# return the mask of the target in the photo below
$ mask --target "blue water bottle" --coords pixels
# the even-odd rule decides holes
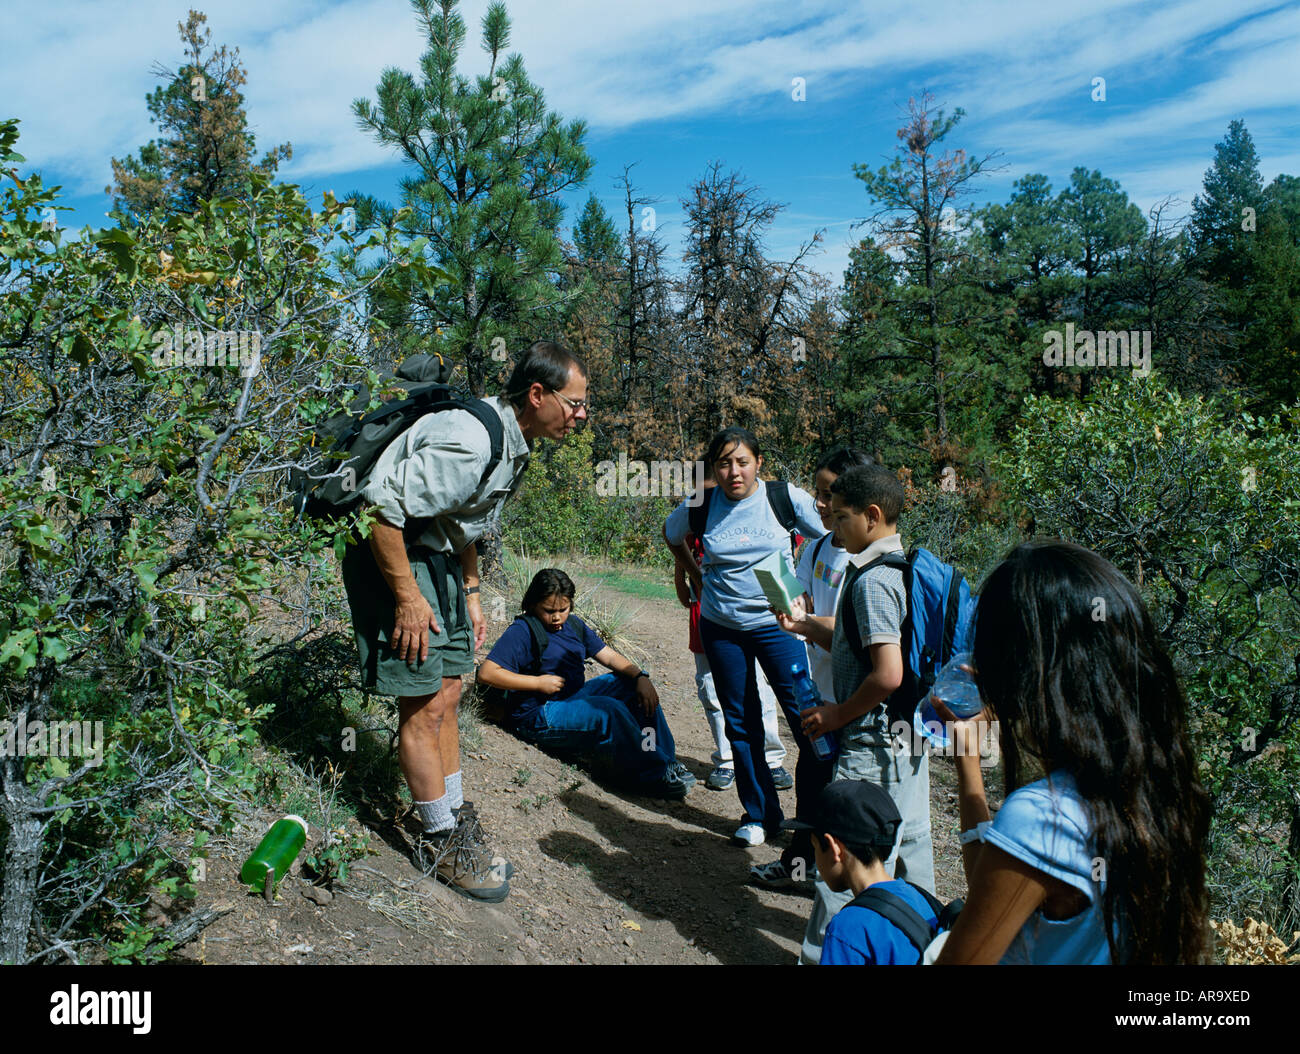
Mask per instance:
[[[791,666],[794,689],[795,704],[800,713],[822,704],[821,694],[806,669],[797,663]],[[826,761],[832,760],[837,752],[837,742],[831,734],[822,734],[811,739],[814,751],[819,758]]]

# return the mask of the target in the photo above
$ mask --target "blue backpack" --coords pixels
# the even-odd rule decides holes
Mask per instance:
[[[903,720],[911,727],[918,704],[929,692],[940,668],[956,653],[971,650],[977,601],[961,573],[924,548],[916,547],[905,557],[899,552],[884,554],[860,568],[850,567],[843,584],[838,616],[843,622],[846,639],[860,660],[867,654],[858,628],[856,611],[851,599],[853,583],[866,571],[877,566],[895,567],[902,573],[907,599],[907,610],[902,629],[901,645],[904,669],[902,684],[885,702],[890,727]]]

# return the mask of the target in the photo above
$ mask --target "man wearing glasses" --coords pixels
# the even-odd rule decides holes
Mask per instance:
[[[578,357],[558,343],[536,341],[513,370],[505,395],[484,400],[501,418],[504,440],[501,460],[485,478],[491,459],[491,443],[485,427],[469,410],[447,410],[427,414],[391,443],[376,463],[361,493],[376,515],[368,544],[350,545],[342,566],[361,663],[363,685],[372,692],[396,696],[399,713],[399,760],[424,830],[416,846],[417,864],[468,897],[489,902],[503,901],[509,892],[510,864],[487,848],[473,805],[463,799],[457,721],[463,674],[473,668],[473,653],[485,643],[487,628],[480,601],[476,540],[498,521],[503,504],[520,486],[534,438],[563,439],[587,418],[587,368]]]

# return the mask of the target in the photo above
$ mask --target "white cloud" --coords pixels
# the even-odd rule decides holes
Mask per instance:
[[[1155,5],[1144,0],[1005,0],[1001,2],[878,0],[866,6],[837,0],[659,0],[618,4],[603,0],[509,0],[512,42],[552,107],[605,133],[671,120],[678,131],[700,117],[739,114],[755,118],[782,114],[794,75],[806,78],[809,100],[852,99],[871,114],[890,111],[924,85],[970,113],[961,130],[962,146],[1004,149],[1011,178],[1028,171],[1063,172],[1084,163],[1118,179],[1140,203],[1197,190],[1214,143],[1232,118],[1293,110],[1300,102],[1300,80],[1295,75],[1300,9],[1271,0],[1183,0]],[[393,163],[397,156],[358,127],[350,107],[357,96],[373,100],[381,72],[391,65],[415,73],[425,44],[407,0],[340,0],[336,2],[217,0],[204,5],[214,41],[238,46],[248,72],[247,111],[261,150],[289,139],[295,147],[286,177],[345,187],[348,174]],[[7,111],[24,119],[21,148],[33,166],[54,169],[73,193],[99,192],[110,179],[108,157],[128,155],[152,136],[143,97],[159,83],[150,70],[157,61],[175,68],[182,56],[175,28],[189,4],[141,0],[125,8],[82,0],[0,11],[0,36],[7,44],[0,85]],[[460,7],[468,29],[462,69],[469,75],[487,70],[478,27],[489,0],[465,0]],[[1267,167],[1292,161],[1273,157],[1288,145],[1252,124]],[[1108,102],[1094,105],[1087,95],[1092,75],[1107,77]],[[831,233],[824,260],[848,254]],[[794,216],[785,216],[790,249],[800,240]],[[1062,103],[1078,98],[1078,119],[1063,119]],[[821,144],[806,144],[814,160]]]
[[[899,0],[859,8],[828,0],[810,0],[793,9],[785,0],[715,0],[702,12],[696,0],[611,5],[607,0],[513,0],[513,42],[553,106],[600,129],[776,102],[788,95],[792,76],[806,77],[810,92],[843,93],[879,80],[889,94],[924,69],[955,98],[975,99],[984,115],[1012,111],[1086,88],[1094,71],[1133,69],[1186,47],[1199,36],[1271,3],[1245,0],[1226,16],[1219,0],[1192,0],[1156,7],[1133,0],[1063,0],[1055,4],[1012,2],[971,5],[962,0],[943,0],[921,10]],[[372,97],[382,68],[392,65],[415,71],[423,45],[413,13],[403,0],[349,0],[325,6],[293,0],[271,8],[246,0],[206,5],[214,41],[237,43],[249,72],[248,111],[261,144],[293,140],[297,156],[290,170],[299,178],[373,166],[392,157],[355,126],[349,107],[355,96]],[[149,70],[156,61],[177,65],[181,50],[174,30],[184,6],[151,0],[121,10],[80,0],[11,11],[0,26],[8,40],[26,41],[0,75],[10,109],[28,121],[23,140],[32,157],[102,186],[109,155],[129,153],[151,134],[142,98],[156,83]],[[1288,12],[1249,22],[1233,33],[1242,48],[1295,26]],[[468,31],[466,68],[482,72],[487,60],[479,49],[479,23],[487,0],[461,4]],[[1280,101],[1297,102],[1297,78],[1254,76],[1248,81]]]

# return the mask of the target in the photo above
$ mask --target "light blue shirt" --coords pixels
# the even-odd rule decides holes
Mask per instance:
[[[530,447],[524,438],[511,404],[495,396],[484,400],[501,418],[504,440],[502,461],[485,481],[481,477],[490,461],[491,443],[485,427],[467,410],[449,410],[427,413],[389,444],[361,484],[363,496],[391,526],[402,528],[409,518],[430,520],[418,542],[436,552],[459,553],[493,527],[506,500],[518,490],[529,461]]]
[[[704,530],[703,595],[701,599],[701,617],[735,629],[747,630],[775,624],[766,599],[753,572],[753,567],[772,552],[781,552],[788,574],[794,575],[789,534],[777,520],[767,499],[766,482],[760,480],[753,494],[739,501],[728,500],[719,488],[714,489]],[[815,540],[826,534],[811,496],[799,487],[788,486],[798,528],[806,539]],[[689,507],[683,502],[667,517],[664,534],[672,544],[681,544],[689,530]]]
[[[1090,904],[1076,916],[1063,920],[1050,920],[1037,911],[1025,923],[999,962],[1010,965],[1065,964],[1109,964],[1111,959],[1105,931],[1101,899],[1106,884],[1093,879],[1094,872],[1104,880],[1102,862],[1096,860],[1086,803],[1078,794],[1073,775],[1061,769],[1047,778],[1017,789],[1006,800],[982,839],[1012,856],[1086,894]]]

